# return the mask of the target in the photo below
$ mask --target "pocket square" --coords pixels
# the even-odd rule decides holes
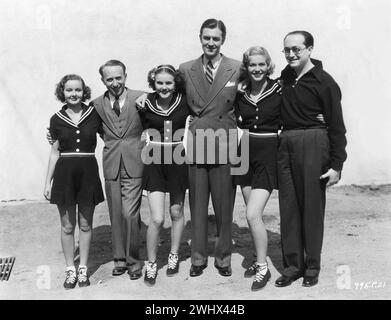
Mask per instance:
[[[225,85],[225,87],[231,87],[236,86],[236,85],[235,81],[231,81],[233,82],[230,81],[226,83],[228,84]]]

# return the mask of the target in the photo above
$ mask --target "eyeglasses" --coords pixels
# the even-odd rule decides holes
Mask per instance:
[[[306,49],[306,47],[302,48],[296,47],[288,48],[290,47],[286,47],[282,50],[282,54],[283,53],[287,56],[289,55],[292,50],[293,54],[298,55],[305,49]]]

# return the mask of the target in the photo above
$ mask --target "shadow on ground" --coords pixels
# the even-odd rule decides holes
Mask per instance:
[[[89,262],[89,269],[91,276],[98,270],[100,266],[112,261],[111,227],[108,225],[102,225],[93,229],[93,238],[90,251]],[[241,227],[234,223],[232,224],[232,236],[233,242],[232,253],[238,253],[243,257],[242,266],[245,270],[254,262],[255,253],[251,235],[248,227]],[[267,230],[268,236],[268,255],[274,267],[280,272],[282,271],[280,234]],[[171,227],[161,228],[159,246],[157,256],[158,269],[164,268],[167,264],[167,260],[171,247]],[[191,220],[186,223],[183,233],[179,253],[179,260],[184,261],[191,257]],[[214,250],[216,235],[216,221],[214,215],[208,215],[208,255],[214,258]],[[146,237],[147,225],[141,221],[140,259],[144,261],[148,260],[146,245]],[[271,215],[264,215],[264,220],[265,224],[276,218]]]

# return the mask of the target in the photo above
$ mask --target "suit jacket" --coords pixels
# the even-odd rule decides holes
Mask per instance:
[[[97,98],[92,102],[102,120],[103,124],[104,137],[103,162],[104,176],[106,180],[116,179],[119,171],[121,158],[128,174],[133,178],[142,177],[143,165],[141,158],[141,151],[144,145],[141,141],[142,125],[136,106],[135,100],[144,92],[127,89],[127,94],[123,108],[119,117],[116,115],[111,106],[108,92]]]
[[[189,127],[189,134],[193,139],[187,139],[188,160],[194,163],[203,164],[224,164],[229,163],[229,148],[233,148],[237,149],[236,143],[237,139],[236,126],[236,120],[234,112],[234,102],[237,90],[238,79],[240,74],[240,62],[223,56],[213,82],[211,85],[207,82],[202,63],[202,56],[194,60],[180,64],[179,69],[186,81],[186,93],[189,107],[194,117]],[[209,134],[213,134],[217,137],[208,141],[207,137],[197,140],[196,131],[199,138],[201,138],[197,130],[202,130],[211,129]],[[235,142],[235,146],[231,145]]]

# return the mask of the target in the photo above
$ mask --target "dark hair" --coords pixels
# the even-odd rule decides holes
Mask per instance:
[[[304,38],[304,44],[307,48],[310,46],[314,47],[314,39],[310,32],[300,30],[296,30],[296,31],[289,32],[284,38],[284,40],[290,35],[299,34],[303,36]]]
[[[200,37],[202,34],[202,32],[204,28],[209,28],[211,29],[218,28],[221,30],[222,34],[222,38],[223,42],[225,41],[226,33],[226,28],[223,22],[223,21],[212,18],[210,19],[205,20],[201,26],[200,31]]]
[[[258,46],[255,46],[251,47],[243,53],[242,66],[241,64],[240,72],[239,81],[244,81],[248,89],[251,89],[251,82],[248,73],[248,68],[250,57],[250,56],[259,55],[265,56],[268,69],[267,72],[267,76],[271,75],[273,73],[275,66],[268,52],[264,47]]]
[[[91,89],[87,86],[86,86],[84,81],[79,75],[73,74],[69,74],[64,76],[56,86],[55,93],[56,98],[63,103],[65,102],[64,90],[66,82],[70,80],[77,80],[81,81],[82,85],[83,93],[82,102],[91,98]]]
[[[147,79],[150,87],[154,90],[156,90],[155,83],[156,75],[160,73],[165,72],[171,74],[174,78],[175,87],[175,91],[182,93],[186,92],[185,91],[185,83],[184,79],[179,71],[175,69],[172,65],[168,64],[163,64],[165,65],[160,65],[150,70],[148,73]]]
[[[105,67],[114,66],[118,66],[122,67],[124,74],[126,74],[126,68],[125,64],[118,60],[109,60],[101,66],[100,65],[99,72],[100,74],[103,78],[103,70]]]

